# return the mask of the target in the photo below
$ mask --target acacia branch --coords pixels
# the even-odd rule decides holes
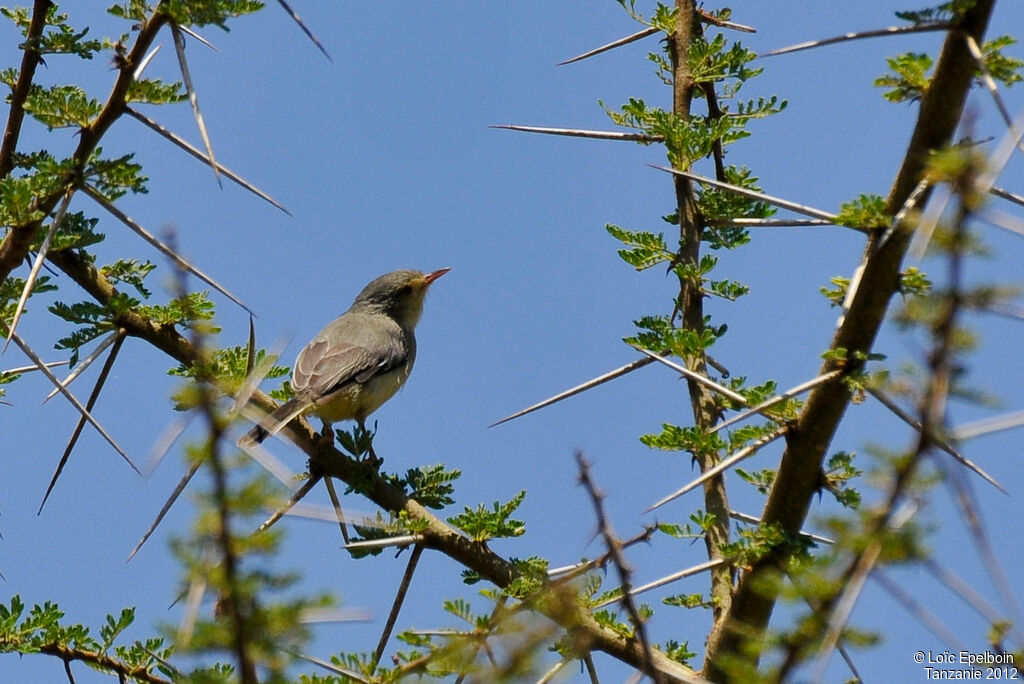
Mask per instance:
[[[473,541],[452,528],[380,474],[372,465],[349,457],[325,442],[305,420],[290,422],[281,433],[310,458],[311,470],[318,475],[336,477],[350,484],[357,484],[362,495],[386,511],[404,511],[409,519],[425,526],[421,533],[424,547],[437,550],[501,588],[508,587],[517,576],[516,566],[484,545]],[[589,645],[637,669],[643,669],[647,661],[641,644],[635,639],[625,638],[598,624],[582,605],[574,605],[570,611],[564,606],[546,606],[540,601],[537,609]],[[180,363],[190,366],[198,359],[196,348],[172,326],[159,325],[137,311],[129,310],[116,314],[114,322],[131,336],[144,340]],[[108,304],[117,293],[112,283],[92,264],[70,249],[51,253],[46,257],[101,304]],[[692,672],[655,648],[651,653],[651,665],[659,671],[666,683],[701,681]],[[271,412],[277,405],[268,395],[258,390],[253,392],[250,403],[264,412]]]
[[[35,0],[32,18],[27,32],[18,79],[13,89],[9,103],[9,115],[0,150],[0,178],[7,177],[13,169],[13,160],[25,114],[24,105],[31,88],[36,68],[42,60],[38,45],[39,40],[46,25],[46,18],[52,5],[51,0]]]
[[[668,43],[673,71],[673,114],[682,121],[691,118],[691,104],[698,86],[692,75],[687,55],[691,43],[701,37],[700,15],[693,0],[675,0],[676,24]],[[678,175],[673,175],[679,230],[679,251],[676,258],[678,264],[696,267],[699,263],[704,222],[698,208],[691,179]],[[729,503],[723,475],[717,474],[703,483],[705,509],[714,521],[705,531],[704,539],[709,560],[716,561],[724,557],[724,548],[730,541]],[[700,283],[677,270],[679,286],[678,304],[682,327],[699,335],[704,328],[704,295]],[[688,377],[687,384],[695,425],[702,430],[710,430],[718,420],[721,414],[716,398],[710,389]],[[712,569],[710,593],[714,619],[713,633],[718,630],[731,602],[734,573],[731,567],[723,564]],[[718,457],[714,452],[693,453],[702,473],[714,467]],[[707,376],[707,361],[703,353],[685,360],[688,367],[699,375]],[[716,173],[721,171],[716,163]]]
[[[929,153],[949,143],[960,120],[976,66],[966,46],[965,34],[982,41],[995,0],[980,0],[966,11],[946,38],[930,85],[922,98],[919,115],[906,154],[885,204],[886,214],[895,216],[921,179]],[[851,398],[840,379],[818,386],[810,395],[788,441],[762,519],[789,534],[797,534],[807,515],[811,500],[820,483],[820,471],[826,452]],[[856,370],[860,364],[853,354],[870,351],[886,314],[889,301],[898,288],[900,267],[908,246],[910,232],[900,226],[882,245],[879,232],[869,238],[861,284],[830,346],[834,350],[841,348],[848,350],[846,369]],[[749,659],[742,646],[750,634],[762,636],[772,613],[776,597],[764,592],[764,581],[785,559],[791,550],[780,546],[750,567],[739,583],[727,616],[726,629],[709,639],[707,655],[712,679],[726,678],[720,664],[727,658]],[[832,359],[824,363],[819,375],[839,369],[841,362]]]
[[[134,667],[98,652],[71,648],[59,643],[54,642],[42,645],[37,651],[45,654],[58,657],[66,663],[77,660],[88,664],[102,671],[116,673],[120,677],[150,684],[172,684],[171,681],[150,672],[148,667],[136,666]]]
[[[80,175],[103,136],[109,128],[124,112],[129,88],[134,79],[134,67],[141,62],[160,29],[166,22],[166,17],[157,12],[142,24],[133,47],[118,63],[119,73],[109,96],[102,109],[90,125],[79,129],[79,143],[72,157],[73,165],[73,175]],[[5,280],[13,269],[19,265],[25,258],[42,222],[41,218],[21,225],[11,226],[0,245],[0,281]],[[0,171],[6,170],[0,177],[9,175],[11,161],[17,141],[17,133],[20,129],[20,119],[17,130],[12,131],[10,118],[0,154]],[[37,199],[36,208],[44,217],[51,213],[64,193],[64,188]],[[21,86],[24,78],[26,94],[31,87],[31,74],[36,66],[34,62],[29,72],[24,71],[30,52],[34,52],[31,42],[26,46],[22,73],[16,86]],[[44,0],[36,0],[36,15],[42,6],[51,4]],[[15,115],[13,102],[11,116]],[[35,62],[40,60],[36,52]],[[37,19],[34,13],[33,25]]]

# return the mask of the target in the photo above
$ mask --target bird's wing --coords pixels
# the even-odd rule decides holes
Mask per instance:
[[[366,339],[366,334],[346,335],[353,326],[337,324],[349,322],[340,319],[319,334],[300,352],[293,369],[292,386],[297,394],[313,398],[321,397],[351,382],[364,383],[372,377],[404,363],[408,356],[408,350],[400,330],[378,330],[375,339]]]

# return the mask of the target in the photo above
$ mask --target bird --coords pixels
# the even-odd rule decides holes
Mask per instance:
[[[425,296],[431,284],[451,269],[447,267],[429,273],[413,270],[397,270],[379,276],[364,287],[348,310],[321,330],[297,355],[290,382],[295,395],[239,440],[239,446],[257,444],[274,435],[291,420],[307,412],[316,414],[323,422],[322,438],[333,440],[332,423],[353,418],[364,430],[366,418],[396,393],[408,379],[416,357],[415,328],[422,314]]]

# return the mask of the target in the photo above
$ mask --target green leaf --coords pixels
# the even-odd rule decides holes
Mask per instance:
[[[661,263],[671,261],[675,255],[666,246],[663,233],[655,234],[643,231],[639,232],[630,231],[612,224],[606,224],[605,228],[613,237],[631,248],[619,250],[618,254],[625,262],[634,267],[637,271],[641,271]]]
[[[885,213],[885,199],[880,196],[861,194],[854,200],[842,203],[836,218],[836,223],[842,225],[860,229],[869,230],[884,228],[888,227],[892,221],[892,217]]]
[[[930,82],[930,76],[929,72],[933,63],[932,58],[927,54],[909,52],[887,60],[892,73],[877,78],[874,82],[874,86],[888,89],[884,96],[886,100],[893,102],[916,101],[922,97]]]
[[[497,500],[489,511],[484,504],[479,504],[476,509],[465,508],[462,514],[449,518],[448,522],[464,532],[476,542],[484,542],[492,538],[513,537],[520,536],[525,533],[525,523],[510,518],[511,514],[516,510],[525,498],[527,491],[523,490],[506,504],[500,504]]]
[[[165,83],[159,79],[133,80],[129,86],[125,101],[156,105],[183,102],[188,96],[181,81],[169,83]]]
[[[424,466],[408,470],[404,478],[404,483],[409,493],[409,497],[416,500],[421,504],[429,508],[440,509],[455,502],[452,496],[454,492],[453,482],[461,476],[461,471],[455,469],[447,470],[442,463],[429,466]]]
[[[76,32],[67,22],[68,15],[59,13],[55,4],[48,7],[45,27],[37,43],[37,49],[40,54],[72,54],[84,59],[91,59],[94,53],[102,49],[103,40],[83,40],[89,28]],[[5,8],[0,8],[0,13],[13,21],[19,28],[23,37],[27,37],[32,15],[29,7]]]
[[[224,30],[228,30],[226,23],[228,19],[255,12],[263,9],[264,3],[251,0],[165,0],[158,5],[158,11],[172,19],[176,23],[188,26],[198,26],[214,25]]]
[[[1003,48],[1016,44],[1018,42],[1013,37],[1004,35],[982,44],[982,51],[986,68],[994,79],[1008,86],[1021,81],[1024,77],[1021,73],[1024,62],[1019,59],[1006,56],[1003,52]]]
[[[44,87],[33,85],[24,103],[24,110],[51,130],[56,128],[71,127],[87,128],[102,109],[102,104],[97,100],[90,98],[80,87],[72,85]]]

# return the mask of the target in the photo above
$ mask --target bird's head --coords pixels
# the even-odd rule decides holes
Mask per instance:
[[[451,269],[444,268],[429,273],[413,270],[398,270],[383,275],[370,282],[355,299],[353,309],[387,314],[407,330],[413,329],[418,321],[422,312],[425,295],[431,284]]]

